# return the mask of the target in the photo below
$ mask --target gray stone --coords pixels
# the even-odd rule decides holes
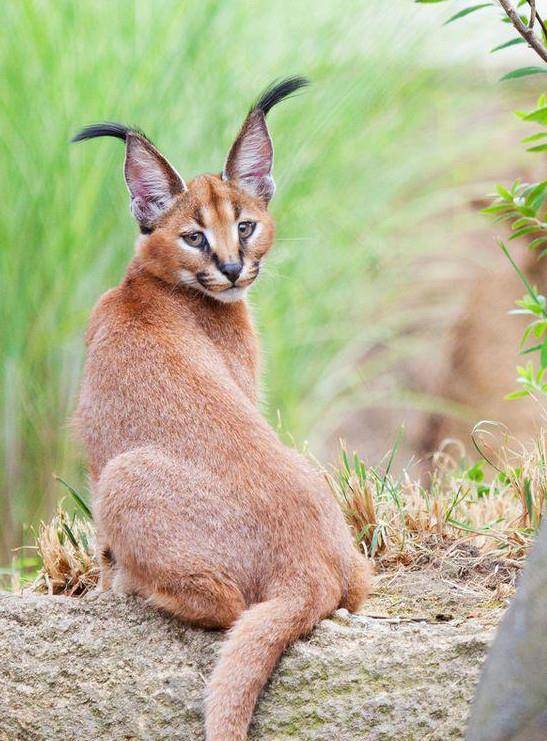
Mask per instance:
[[[222,638],[221,634],[191,629],[145,605],[140,599],[105,594],[77,599],[0,593],[0,740],[49,741],[141,739],[146,740],[203,740],[202,695]],[[341,610],[333,618],[322,622],[308,639],[300,641],[285,654],[259,702],[249,738],[280,741],[290,739],[336,740],[365,739],[369,741],[463,738],[465,719],[491,632],[474,619],[439,624],[353,616]]]
[[[544,741],[547,737],[547,526],[544,524],[538,536],[536,544],[525,569],[516,595],[501,624],[483,673],[473,708],[467,737],[469,741]]]

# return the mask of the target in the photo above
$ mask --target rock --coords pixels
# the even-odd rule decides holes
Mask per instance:
[[[140,599],[107,594],[70,598],[0,593],[0,739],[28,741],[92,739],[108,741],[123,739],[198,741],[203,738],[202,699],[204,687],[222,640],[222,634],[192,629],[150,608]],[[440,623],[355,616],[341,610],[331,618],[322,622],[308,639],[299,641],[283,657],[257,707],[249,738],[280,741],[291,738],[336,741],[365,738],[370,741],[462,738],[468,706],[491,633],[475,620]]]
[[[545,523],[538,536],[536,544],[528,562],[515,597],[501,624],[483,673],[473,707],[468,734],[468,741],[542,741],[547,738],[547,527]]]

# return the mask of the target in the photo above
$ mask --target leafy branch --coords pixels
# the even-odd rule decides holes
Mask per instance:
[[[498,0],[499,3],[514,27],[518,32],[543,61],[547,62],[547,49],[545,48],[543,39],[539,39],[534,30],[534,25],[537,18],[545,34],[545,27],[543,21],[539,16],[535,4],[535,0],[528,2],[530,9],[530,18],[526,25],[519,14],[508,0]]]
[[[547,230],[547,181],[528,184],[517,180],[508,188],[498,183],[493,201],[483,212],[495,217],[496,221],[510,222],[512,233],[508,240],[524,237],[531,238],[528,247],[533,250],[542,248],[537,259],[546,256]],[[516,302],[517,308],[510,313],[530,316],[530,321],[524,332],[520,345],[520,351],[522,355],[538,354],[539,366],[537,371],[532,361],[517,367],[517,381],[521,388],[507,395],[511,399],[547,393],[547,314],[546,299],[531,284],[524,273],[513,259],[505,244],[499,239],[499,245],[523,283],[527,291],[524,297]],[[547,28],[537,9],[535,0],[518,0],[516,5],[506,0],[496,0],[505,13],[503,21],[511,24],[520,36],[500,44],[490,51],[494,52],[526,42],[543,62],[547,62]],[[541,95],[533,111],[516,113],[523,120],[547,128],[547,107],[545,95]],[[542,152],[547,150],[547,129],[526,137],[522,142],[533,145],[526,149],[530,152]],[[512,70],[500,79],[507,80],[547,72],[547,67],[527,66]],[[493,2],[465,7],[445,22],[450,23],[489,6],[495,7]],[[521,14],[518,10],[525,5],[529,8],[529,16]],[[438,3],[446,0],[416,0],[417,3]]]
[[[513,46],[519,43],[526,43],[540,58],[543,62],[547,62],[547,26],[537,10],[536,0],[519,0],[516,4],[506,0],[496,0],[496,2],[485,2],[465,7],[446,20],[445,25],[461,19],[484,8],[500,6],[504,13],[503,21],[511,24],[520,36],[503,43],[491,50],[492,52]],[[506,75],[501,79],[512,79],[529,75],[547,72],[543,67],[528,66],[514,70]],[[448,0],[414,0],[420,4],[437,4]],[[525,5],[529,7],[529,16],[520,13],[518,9]]]
[[[504,243],[498,239],[499,245],[527,289],[527,293],[521,300],[515,301],[518,308],[509,313],[532,316],[532,320],[524,331],[520,345],[522,355],[536,352],[540,352],[540,368],[536,371],[532,362],[528,362],[526,366],[517,366],[518,382],[522,389],[509,393],[506,398],[513,399],[539,394],[547,394],[547,305],[545,296],[539,294],[535,288],[531,286],[527,278],[513,259]],[[534,338],[534,344],[526,349],[525,344],[530,338]]]
[[[510,221],[513,234],[508,239],[512,240],[527,235],[541,235],[535,237],[529,245],[529,249],[536,249],[547,242],[547,224],[545,220],[544,205],[547,194],[547,181],[533,184],[522,183],[517,179],[509,189],[499,183],[496,187],[497,196],[490,206],[483,209],[483,213],[493,215],[497,221]],[[543,257],[547,250],[543,250],[539,255]]]

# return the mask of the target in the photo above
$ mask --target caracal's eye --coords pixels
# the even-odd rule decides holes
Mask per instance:
[[[256,222],[248,221],[243,221],[238,224],[238,232],[241,239],[246,239],[250,237],[253,233],[256,227]]]
[[[204,249],[208,244],[207,240],[203,232],[199,231],[189,233],[181,235],[183,239],[189,246],[200,249]]]

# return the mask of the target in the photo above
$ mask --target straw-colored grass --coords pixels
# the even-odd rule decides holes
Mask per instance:
[[[432,458],[430,472],[419,480],[405,471],[399,479],[392,476],[391,469],[397,446],[389,454],[384,470],[368,466],[356,455],[352,456],[342,447],[339,467],[326,473],[327,479],[344,513],[359,548],[375,561],[380,570],[401,566],[422,568],[425,564],[440,567],[450,564],[451,574],[464,579],[477,579],[487,586],[498,587],[500,583],[513,583],[542,519],[547,493],[547,436],[542,433],[531,447],[522,446],[510,438],[500,425],[482,423],[475,428],[474,439],[490,463],[484,459],[472,464],[466,463],[462,446],[455,441],[448,441]],[[71,516],[61,505],[51,522],[41,524],[36,537],[36,550],[40,560],[40,573],[31,585],[34,590],[55,594],[82,595],[96,585],[98,577],[93,528],[89,510],[78,493],[68,488],[80,510]],[[494,473],[488,478],[487,467]]]
[[[53,594],[66,594],[70,596],[80,596],[96,586],[99,570],[95,550],[95,530],[91,521],[82,519],[78,514],[70,517],[60,505],[57,512],[50,522],[40,524],[36,540],[37,552],[41,562],[41,570],[32,585],[33,590]]]
[[[74,407],[83,355],[83,338],[90,309],[103,291],[118,283],[133,252],[135,233],[122,176],[123,150],[119,142],[105,140],[71,147],[67,140],[82,125],[98,120],[118,120],[142,127],[188,179],[200,172],[218,172],[247,107],[267,82],[288,74],[303,73],[314,81],[307,93],[271,113],[270,124],[276,148],[275,176],[279,188],[272,203],[278,237],[259,286],[251,293],[264,346],[270,420],[278,409],[299,440],[309,435],[327,413],[340,416],[333,403],[346,403],[350,378],[362,404],[372,402],[364,381],[378,367],[359,367],[359,386],[347,358],[360,357],[371,343],[383,342],[387,364],[412,351],[400,340],[408,317],[396,302],[419,282],[409,264],[432,249],[445,250],[449,233],[451,250],[462,232],[482,216],[445,214],[468,197],[470,184],[497,175],[492,168],[505,139],[507,110],[525,106],[527,97],[512,102],[517,88],[492,86],[472,61],[437,67],[444,55],[435,17],[427,19],[407,0],[367,3],[349,0],[343,6],[324,0],[309,5],[285,0],[270,3],[162,0],[131,2],[49,0],[2,2],[3,42],[0,46],[0,186],[0,275],[0,413],[4,421],[0,441],[0,565],[8,561],[10,549],[28,541],[26,527],[54,514],[58,493],[51,471],[59,471],[79,486],[86,479],[79,448],[71,442],[67,421]],[[511,168],[515,154],[504,151],[504,168]],[[501,126],[492,125],[497,110]]]
[[[343,446],[339,468],[325,474],[344,512],[359,547],[382,568],[392,567],[394,563],[422,566],[426,563],[439,563],[450,557],[460,561],[460,576],[475,571],[487,575],[490,569],[503,570],[509,565],[517,570],[527,553],[541,521],[547,494],[547,444],[544,432],[527,448],[510,438],[501,426],[486,422],[475,427],[474,440],[489,462],[483,459],[473,464],[466,463],[461,444],[449,440],[432,458],[430,471],[420,481],[405,471],[399,479],[391,475],[391,466],[396,450],[395,446],[383,471],[366,465],[356,454],[351,458]]]

